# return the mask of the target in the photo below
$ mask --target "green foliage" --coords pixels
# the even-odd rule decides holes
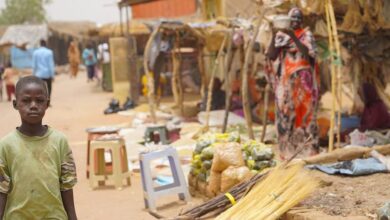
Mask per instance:
[[[19,24],[32,23],[32,24],[45,22],[46,18],[46,13],[44,5],[51,3],[52,0],[5,0],[5,8],[1,10],[0,15],[0,24],[5,25]]]

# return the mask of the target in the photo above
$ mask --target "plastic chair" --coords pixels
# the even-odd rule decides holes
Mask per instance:
[[[183,200],[187,202],[190,200],[190,195],[186,183],[177,154],[176,149],[172,148],[168,148],[166,149],[152,152],[142,153],[139,155],[140,165],[144,195],[145,208],[146,208],[152,211],[156,211],[156,199],[162,196],[174,194],[178,194],[180,200]],[[168,158],[174,182],[170,184],[165,185],[156,187],[153,186],[153,180],[151,168],[151,162],[154,160],[167,157]]]

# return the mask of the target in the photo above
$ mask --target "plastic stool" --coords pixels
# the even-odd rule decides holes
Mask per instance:
[[[96,127],[94,128],[87,128],[86,131],[88,133],[87,142],[87,158],[86,171],[86,175],[87,179],[89,178],[90,164],[90,154],[89,156],[90,151],[90,147],[91,141],[95,140],[104,135],[111,134],[118,134],[118,133],[120,129],[115,127]],[[97,160],[97,161],[104,160],[104,150],[97,150],[95,157],[99,158]],[[103,170],[98,170],[98,174],[99,172],[100,174],[104,172]]]
[[[187,202],[190,200],[190,195],[186,183],[177,154],[176,149],[172,148],[168,148],[163,150],[145,153],[141,153],[139,156],[141,173],[143,186],[145,207],[146,208],[152,211],[156,211],[156,207],[155,200],[161,196],[173,194],[178,194],[180,200],[183,200]],[[165,185],[156,187],[153,186],[153,181],[151,169],[151,161],[164,157],[168,158],[174,182],[170,184]]]
[[[146,129],[144,137],[146,143],[152,142],[153,141],[155,132],[156,132],[159,134],[160,142],[165,145],[165,144],[169,144],[167,129],[165,125],[156,125],[152,126],[148,126]]]
[[[95,140],[91,141],[90,147],[89,158],[91,164],[97,164],[99,169],[95,170],[95,166],[90,166],[90,174],[89,180],[91,189],[95,189],[96,188],[95,184],[100,181],[111,180],[113,181],[116,188],[120,190],[123,186],[123,179],[127,179],[127,184],[129,185],[131,184],[130,179],[131,173],[128,168],[128,163],[126,149],[123,139],[114,139],[110,140]],[[95,161],[94,150],[107,150],[111,151],[112,159],[112,173],[107,172],[106,160],[105,162],[104,158],[98,158],[98,161]],[[97,171],[105,170],[103,173],[97,172]]]

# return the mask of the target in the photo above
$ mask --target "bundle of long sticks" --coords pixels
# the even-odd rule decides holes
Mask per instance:
[[[221,194],[218,196],[200,205],[193,208],[180,213],[177,219],[205,219],[215,217],[217,216],[232,206],[232,202],[226,195],[230,195],[237,201],[243,197],[251,190],[253,186],[267,176],[268,172],[263,172],[265,173],[260,173],[255,175],[250,179],[239,184],[232,188],[229,192],[225,194]]]
[[[262,181],[258,184],[256,184],[250,192],[235,205],[224,212],[215,219],[218,220],[243,219],[250,220],[255,220],[259,219],[266,220],[276,220],[290,209],[295,206],[313,192],[319,185],[319,181],[312,177],[309,171],[303,169],[304,162],[285,167],[281,166],[277,167]]]
[[[202,204],[180,213],[177,217],[172,219],[207,219],[215,217],[219,215],[224,212],[235,204],[235,202],[239,201],[247,195],[252,189],[256,185],[264,181],[273,171],[275,170],[271,169],[264,172],[258,173],[248,180],[245,181],[238,184],[232,188],[225,194],[221,194],[213,198]],[[301,144],[297,147],[297,151],[287,160],[278,166],[278,169],[284,169],[289,167],[298,154],[300,154],[306,146],[310,144],[311,138],[308,138],[305,142]],[[301,166],[305,163],[302,161]]]

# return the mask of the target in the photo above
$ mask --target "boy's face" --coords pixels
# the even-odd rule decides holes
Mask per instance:
[[[38,124],[42,123],[42,120],[45,114],[45,112],[49,105],[49,101],[48,96],[44,89],[41,85],[34,83],[27,83],[16,95],[16,100],[13,101],[14,108],[19,111],[20,117],[21,115],[22,122],[26,122],[30,124]]]

